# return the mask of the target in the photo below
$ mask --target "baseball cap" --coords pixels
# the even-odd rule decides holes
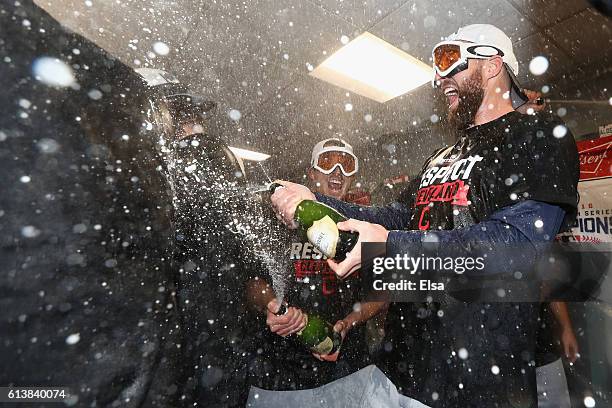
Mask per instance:
[[[463,40],[478,44],[484,44],[493,46],[502,51],[502,60],[511,79],[511,89],[510,96],[515,109],[529,100],[524,93],[516,77],[519,72],[519,64],[513,50],[512,40],[499,28],[490,24],[472,24],[460,28],[454,33],[447,37],[446,40],[451,41]]]

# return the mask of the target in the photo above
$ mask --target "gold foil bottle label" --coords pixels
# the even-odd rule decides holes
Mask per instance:
[[[335,255],[337,245],[339,238],[339,232],[335,223],[328,215],[315,222],[314,221],[311,227],[307,231],[307,236],[310,242],[326,256],[333,259]]]

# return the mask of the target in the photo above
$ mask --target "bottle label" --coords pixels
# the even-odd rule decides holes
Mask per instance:
[[[335,223],[328,215],[315,222],[314,221],[311,227],[307,231],[307,236],[310,242],[326,256],[333,259],[335,255],[337,245],[339,238],[339,232]]]
[[[312,348],[312,351],[317,352],[315,353],[320,354],[324,355],[329,354],[332,350],[334,346],[333,340],[329,337],[326,337],[324,340]]]

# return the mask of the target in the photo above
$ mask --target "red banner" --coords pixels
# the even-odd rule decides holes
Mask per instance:
[[[580,198],[578,206],[578,215],[575,227],[572,230],[571,239],[580,242],[598,243],[603,242],[612,242],[612,195],[608,194],[612,191],[612,136],[597,139],[581,141],[577,143],[580,161],[580,180],[578,187]]]
[[[612,176],[612,136],[597,139],[581,141],[577,143],[580,157],[580,181],[589,180]]]

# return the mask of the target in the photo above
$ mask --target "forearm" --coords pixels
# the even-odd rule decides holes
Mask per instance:
[[[571,320],[566,303],[561,301],[556,301],[554,302],[550,302],[550,308],[555,318],[561,327],[562,330],[569,330],[573,331]]]
[[[526,201],[502,209],[495,213],[487,220],[469,227],[459,229],[428,232],[420,231],[390,231],[387,242],[387,257],[413,253],[430,252],[422,242],[433,241],[437,243],[435,256],[442,257],[456,255],[458,251],[474,257],[485,256],[490,250],[491,246],[495,246],[499,249],[520,249],[513,252],[512,259],[489,257],[486,263],[487,268],[480,274],[515,272],[518,266],[522,269],[531,269],[538,256],[541,252],[555,236],[561,225],[565,213],[560,207],[533,201]]]
[[[252,279],[247,283],[246,294],[247,306],[251,309],[259,313],[265,314],[267,310],[267,304],[275,298],[275,293],[271,286],[262,278],[257,277]]]
[[[389,303],[382,301],[363,301],[359,309],[354,311],[349,314],[343,319],[348,326],[351,327],[362,324],[377,315],[384,312],[388,309]]]
[[[315,193],[317,200],[335,209],[341,213],[346,217],[381,225],[388,229],[396,229],[398,230],[406,228],[410,219],[411,211],[408,207],[396,202],[384,207],[370,206],[362,206],[342,201],[319,193]]]

